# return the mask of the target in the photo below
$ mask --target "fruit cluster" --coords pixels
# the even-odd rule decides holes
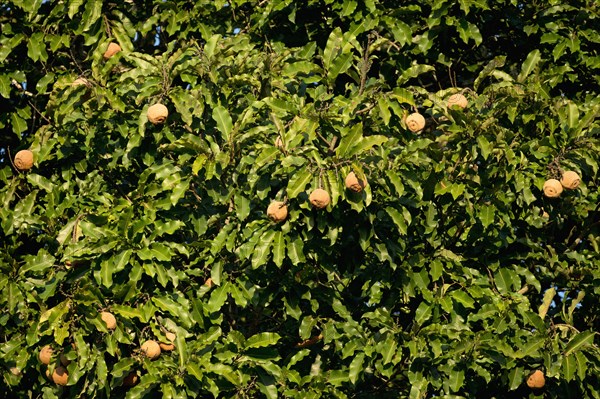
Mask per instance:
[[[560,196],[564,189],[573,190],[579,187],[581,180],[577,172],[571,171],[567,171],[562,174],[561,180],[554,179],[550,179],[546,180],[543,186],[543,191],[545,196],[551,198],[556,198]]]

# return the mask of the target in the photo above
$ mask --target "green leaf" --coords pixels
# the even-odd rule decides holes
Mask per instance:
[[[287,193],[288,198],[292,199],[297,197],[300,193],[304,191],[306,186],[312,178],[312,174],[307,168],[303,168],[299,171],[298,171],[291,176],[288,182],[287,189],[286,193]]]
[[[282,231],[276,231],[273,241],[273,247],[272,251],[273,255],[273,261],[278,267],[282,266],[285,255],[286,244],[285,243],[284,235]]]
[[[356,384],[359,376],[364,369],[363,362],[364,364],[365,355],[363,352],[359,352],[354,358],[351,363],[349,367],[349,378],[352,384]]]
[[[342,138],[336,150],[336,154],[340,157],[345,157],[349,153],[351,149],[359,143],[362,139],[362,123],[357,123],[349,129],[342,130]]]
[[[233,129],[233,124],[232,119],[227,109],[220,105],[213,108],[212,119],[216,122],[218,130],[221,132],[224,141],[231,141],[231,133]]]
[[[572,355],[566,355],[562,360],[562,373],[566,381],[571,381],[574,377],[577,370],[577,363],[576,358],[575,356],[571,354]]]
[[[522,367],[517,367],[512,369],[511,369],[508,375],[509,387],[508,385],[509,391],[512,391],[520,387],[523,382],[523,377],[524,371]]]
[[[527,77],[534,70],[537,65],[541,60],[541,51],[537,49],[530,52],[526,58],[526,59],[522,65],[521,71],[516,79],[520,83],[524,82]]]
[[[589,345],[593,344],[596,333],[592,331],[585,331],[575,335],[569,342],[565,348],[564,352],[565,356],[567,356]]]
[[[479,215],[479,219],[480,219],[484,227],[484,228],[490,226],[494,221],[496,208],[492,205],[483,205],[481,208]]]
[[[281,338],[280,334],[269,332],[259,333],[254,335],[247,339],[246,344],[246,348],[254,348],[270,346],[277,344]]]
[[[384,209],[392,219],[393,223],[398,227],[398,231],[403,235],[406,235],[408,231],[407,228],[406,221],[405,223],[404,217],[399,211],[394,208],[390,207],[388,207]]]

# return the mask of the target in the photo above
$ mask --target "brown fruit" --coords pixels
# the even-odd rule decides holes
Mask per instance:
[[[153,360],[159,357],[161,353],[161,349],[160,346],[156,341],[152,340],[148,340],[143,344],[141,348],[145,355],[152,360]]]
[[[362,191],[367,185],[368,184],[366,180],[359,179],[354,172],[351,172],[346,176],[345,181],[345,186],[350,190],[358,193]]]
[[[61,354],[60,357],[60,361],[63,366],[67,366],[72,362],[63,354]]]
[[[550,198],[554,198],[559,197],[563,190],[563,187],[559,181],[555,179],[549,179],[544,183],[543,187],[543,191],[545,196]]]
[[[25,171],[30,169],[33,165],[33,153],[29,150],[19,150],[15,156],[14,160],[14,164],[17,169],[21,171]]]
[[[20,376],[21,374],[21,370],[17,367],[10,367],[9,371],[10,371],[12,375],[16,376]]]
[[[107,49],[103,55],[104,59],[108,59],[115,55],[117,53],[121,51],[121,47],[116,43],[110,43],[107,48]]]
[[[101,313],[101,318],[105,323],[108,330],[114,330],[116,327],[116,319],[115,317],[112,313],[104,311],[102,312]]]
[[[155,104],[149,107],[147,113],[147,117],[150,122],[155,125],[164,123],[168,116],[168,110],[165,105],[158,103],[160,104]]]
[[[450,96],[447,102],[447,106],[450,108],[451,107],[456,106],[462,109],[466,108],[468,104],[468,101],[464,95],[460,94],[453,94],[455,95]]]
[[[52,374],[52,380],[58,385],[63,385],[61,386],[67,385],[68,379],[68,374],[66,368],[62,366],[57,366]]]
[[[315,207],[319,209],[324,208],[328,206],[331,200],[329,193],[325,189],[317,188],[310,194],[309,199],[310,203]]]
[[[136,372],[135,371],[131,371],[123,380],[122,385],[130,387],[136,385],[138,382],[139,378]]]
[[[40,350],[39,357],[40,362],[46,365],[50,363],[53,352],[53,349],[48,345],[46,345]]]
[[[411,131],[416,133],[417,132],[421,131],[425,126],[425,118],[420,114],[415,112],[407,116],[406,121],[405,121],[407,126]]]
[[[267,211],[267,215],[272,221],[276,222],[280,222],[285,220],[288,214],[288,209],[284,202],[280,201],[273,201],[268,207]]]
[[[581,181],[579,176],[576,172],[572,171],[568,171],[564,172],[560,181],[561,184],[564,188],[569,189],[575,189],[579,186]]]
[[[159,345],[162,351],[171,351],[175,349],[175,345],[173,344],[164,343],[160,342]]]
[[[535,389],[539,389],[544,387],[545,383],[545,378],[544,373],[540,370],[536,370],[528,377],[526,382],[529,388]]]
[[[172,343],[174,342],[176,338],[176,334],[175,334],[171,332],[166,332],[165,335],[169,343],[162,343],[164,342],[159,343],[161,350],[166,351],[171,351],[175,349],[175,345]]]

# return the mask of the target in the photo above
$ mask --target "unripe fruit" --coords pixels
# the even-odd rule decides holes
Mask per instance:
[[[40,350],[39,357],[40,362],[46,365],[50,363],[53,352],[53,349],[48,345],[46,345]]]
[[[528,386],[529,387],[533,389],[539,389],[544,387],[545,383],[545,378],[544,374],[541,370],[537,370],[534,372],[528,377],[526,382]]]
[[[16,168],[20,171],[25,171],[30,169],[33,165],[33,153],[29,150],[21,150],[17,152],[17,153],[14,159],[14,164]]]
[[[317,188],[310,194],[309,199],[310,203],[315,207],[319,209],[324,208],[328,206],[331,200],[329,193],[325,189]]]
[[[57,385],[61,385],[63,386],[67,385],[68,379],[68,374],[66,368],[62,366],[57,366],[52,374],[52,379]]]
[[[579,186],[581,181],[579,176],[576,172],[572,171],[568,171],[564,172],[560,181],[561,184],[564,188],[569,189],[575,189]]]
[[[139,378],[136,372],[132,371],[134,372],[130,372],[123,380],[122,385],[124,386],[128,386],[128,387],[136,385],[138,382]]]
[[[425,118],[420,114],[415,112],[415,113],[410,114],[406,119],[406,124],[410,131],[415,132],[415,133],[421,131],[425,126]]]
[[[103,55],[104,59],[108,59],[115,55],[117,53],[121,51],[121,47],[116,43],[110,43],[107,48],[107,49]]]
[[[345,181],[345,186],[350,190],[358,193],[362,191],[367,185],[368,184],[366,180],[362,180],[358,178],[354,172],[351,172],[346,176]]]
[[[116,327],[116,319],[115,317],[112,313],[104,311],[102,312],[101,313],[101,318],[105,323],[108,330],[114,330]]]
[[[155,125],[164,123],[168,116],[168,110],[165,105],[158,103],[160,104],[155,104],[149,107],[147,113],[147,117],[150,122]]]
[[[268,207],[267,211],[267,215],[272,221],[276,222],[280,222],[285,220],[288,214],[287,207],[284,202],[280,201],[273,201]]]
[[[545,196],[550,198],[554,198],[559,197],[563,190],[563,187],[559,181],[555,179],[549,179],[544,183],[543,187],[543,191]]]
[[[161,353],[161,349],[159,345],[156,341],[152,340],[148,340],[143,344],[141,348],[145,355],[152,360],[153,360],[159,357]]]
[[[450,107],[457,106],[461,108],[462,109],[466,108],[468,104],[468,102],[465,96],[461,94],[455,94],[451,96],[450,96],[447,102],[447,105],[450,109]]]

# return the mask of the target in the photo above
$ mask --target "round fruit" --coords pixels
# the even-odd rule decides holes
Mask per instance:
[[[104,59],[108,59],[115,55],[117,53],[121,51],[121,47],[118,44],[114,43],[110,43],[107,48],[107,49],[103,55]]]
[[[533,389],[539,389],[544,387],[545,383],[545,378],[544,374],[541,370],[537,370],[534,372],[528,377],[526,382],[528,386],[529,387]]]
[[[331,201],[329,193],[325,189],[317,188],[310,194],[309,199],[310,203],[316,208],[321,209],[327,207]]]
[[[33,153],[29,150],[21,150],[17,152],[17,153],[14,159],[14,164],[17,169],[21,171],[25,171],[30,169],[33,165]]]
[[[451,96],[450,96],[447,102],[447,106],[450,107],[457,106],[461,108],[462,109],[466,108],[468,104],[468,102],[465,96],[461,94],[455,94]]]
[[[62,366],[57,366],[52,374],[52,380],[58,385],[63,385],[61,386],[67,385],[68,379],[68,374],[66,368]]]
[[[159,345],[156,341],[152,340],[148,340],[143,344],[141,348],[145,355],[152,360],[153,360],[159,357],[161,353],[161,349]]]
[[[564,188],[569,189],[575,189],[579,186],[581,181],[579,176],[576,172],[572,171],[568,171],[564,172],[560,181],[561,184]]]
[[[50,363],[53,352],[53,349],[48,345],[46,345],[40,350],[39,357],[40,362],[46,365]]]
[[[425,126],[425,118],[420,114],[415,112],[415,113],[410,114],[406,119],[406,124],[410,131],[415,132],[415,133],[421,131]]]
[[[268,207],[267,211],[267,215],[272,221],[276,222],[280,222],[285,220],[288,214],[288,209],[284,202],[280,201],[273,201]]]
[[[366,180],[359,179],[354,172],[351,172],[346,176],[345,181],[345,186],[350,190],[358,193],[362,191],[367,185],[368,184]]]
[[[101,313],[101,318],[105,323],[108,330],[114,330],[116,327],[116,319],[115,317],[112,313],[104,311],[102,312]]]
[[[559,181],[555,179],[549,179],[544,183],[543,188],[544,195],[550,198],[554,198],[559,197],[563,190],[563,187]]]
[[[131,371],[123,380],[122,385],[124,386],[128,386],[128,387],[136,385],[138,382],[139,378],[136,372],[135,371]]]
[[[17,367],[12,367],[8,370],[10,371],[12,375],[16,376],[20,376],[21,374],[21,370]]]
[[[147,113],[147,117],[150,122],[155,125],[164,123],[168,116],[168,110],[165,105],[158,103],[160,104],[155,104],[149,107]]]
[[[63,366],[67,366],[72,362],[63,354],[61,354],[60,357],[60,361]]]

